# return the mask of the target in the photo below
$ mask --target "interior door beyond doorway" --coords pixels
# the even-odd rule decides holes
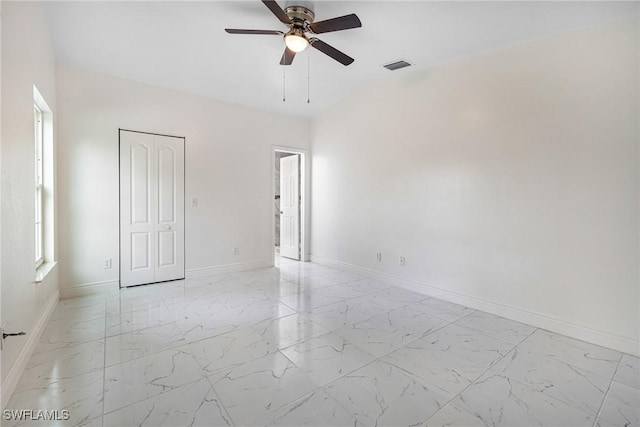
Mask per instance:
[[[299,183],[300,155],[296,155],[280,158],[280,255],[291,259],[300,260],[300,204]]]

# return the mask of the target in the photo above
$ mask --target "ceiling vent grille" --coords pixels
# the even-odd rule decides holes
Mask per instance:
[[[412,66],[412,64],[404,60],[399,60],[383,65],[383,67],[389,70],[393,71],[407,67]]]

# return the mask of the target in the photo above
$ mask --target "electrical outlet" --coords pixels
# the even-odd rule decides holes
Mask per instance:
[[[234,255],[238,255],[239,253],[239,248],[235,247],[234,247],[232,251],[233,256]]]
[[[112,267],[112,259],[110,258],[103,260],[103,268],[106,269],[111,269]]]
[[[191,207],[194,208],[198,207],[198,199],[196,198],[192,198],[191,203]]]
[[[405,267],[406,265],[406,260],[404,256],[400,256],[399,258],[399,262],[400,266]]]
[[[381,262],[382,260],[382,255],[379,251],[376,255],[376,258],[378,262]]]

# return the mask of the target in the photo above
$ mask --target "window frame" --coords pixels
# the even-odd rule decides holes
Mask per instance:
[[[35,148],[34,159],[35,197],[35,237],[34,241],[35,245],[35,263],[36,269],[44,263],[44,251],[45,247],[44,240],[44,169],[43,148],[44,132],[44,119],[42,110],[34,102],[34,144]]]

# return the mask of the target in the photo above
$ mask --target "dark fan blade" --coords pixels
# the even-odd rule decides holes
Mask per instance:
[[[282,56],[280,63],[280,65],[291,65],[296,54],[294,51],[292,51],[286,47],[285,46],[285,50]]]
[[[241,34],[264,35],[281,35],[285,34],[281,31],[273,30],[258,30],[232,29],[225,29],[226,32],[232,34]]]
[[[346,66],[354,62],[354,59],[345,54],[326,43],[316,38],[311,38],[310,43],[313,47],[329,56],[339,62]]]
[[[282,8],[278,5],[276,1],[272,0],[262,0],[266,7],[270,9],[270,10],[282,23],[287,24],[291,24],[291,21]]]
[[[349,29],[361,27],[362,26],[361,22],[358,17],[354,14],[353,14],[343,16],[313,23],[309,26],[314,33],[318,34]]]

